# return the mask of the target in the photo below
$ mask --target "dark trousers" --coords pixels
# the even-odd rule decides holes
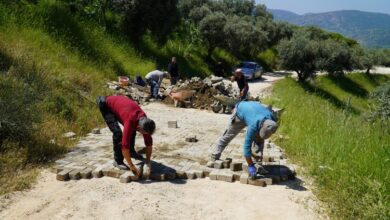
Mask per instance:
[[[113,134],[113,143],[114,159],[118,164],[122,164],[124,158],[122,152],[121,146],[122,138],[122,131],[119,125],[119,122],[116,117],[106,105],[106,101],[104,96],[99,96],[96,101],[98,106],[105,121],[110,130]],[[134,147],[135,145],[135,141],[136,131],[134,131],[131,138],[130,149],[130,153],[134,153],[135,151]]]
[[[171,76],[170,79],[171,85],[176,85],[177,82],[179,77],[177,76]]]

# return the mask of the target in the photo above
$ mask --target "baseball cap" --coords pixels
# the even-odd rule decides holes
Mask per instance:
[[[273,133],[275,133],[278,127],[277,123],[275,121],[268,119],[266,119],[262,124],[262,125],[259,131],[259,134],[262,139],[266,139],[270,137]]]

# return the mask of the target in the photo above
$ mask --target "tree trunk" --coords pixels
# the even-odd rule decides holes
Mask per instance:
[[[367,68],[366,73],[365,71],[366,75],[370,75],[370,72],[371,68]]]
[[[298,81],[303,82],[304,82],[304,78],[303,73],[302,71],[296,71],[298,76]]]

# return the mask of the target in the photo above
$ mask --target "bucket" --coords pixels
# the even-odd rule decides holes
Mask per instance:
[[[122,86],[128,86],[129,84],[129,78],[125,76],[119,76],[118,79],[119,84]]]

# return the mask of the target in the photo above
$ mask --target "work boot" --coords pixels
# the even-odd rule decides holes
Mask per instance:
[[[114,167],[116,167],[120,169],[121,170],[129,170],[129,169],[126,164],[125,165],[122,161],[122,163],[119,163],[115,161],[113,163]]]

